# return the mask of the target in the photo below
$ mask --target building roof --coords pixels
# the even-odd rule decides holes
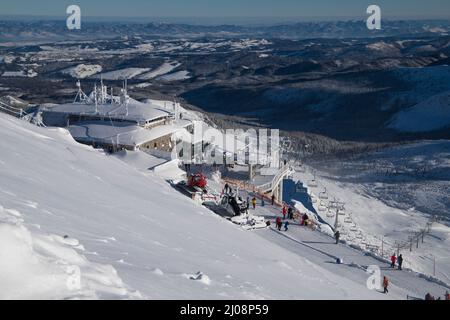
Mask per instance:
[[[127,105],[123,104],[110,103],[100,104],[97,105],[97,111],[95,104],[77,103],[79,102],[57,105],[46,111],[50,112],[54,112],[72,114],[77,114],[89,116],[94,116],[109,117],[113,119],[128,120],[142,124],[142,123],[154,121],[163,118],[171,117],[171,112],[162,109],[157,105],[150,103],[143,103],[130,98]]]
[[[137,125],[132,125],[122,122],[84,121],[71,125],[67,128],[75,140],[92,143],[115,144],[134,147],[177,132],[185,129],[172,125],[162,125],[149,129],[145,129]]]

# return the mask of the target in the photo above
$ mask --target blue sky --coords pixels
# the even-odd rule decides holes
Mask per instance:
[[[382,12],[385,17],[421,18],[436,18],[445,17],[450,18],[450,0],[380,0],[376,1],[356,0],[226,0],[88,0],[75,1],[77,0],[0,0],[0,15],[32,15],[65,16],[65,8],[70,4],[76,4],[81,6],[83,16],[106,17],[304,17],[308,18],[321,17],[365,17],[365,10],[369,4],[378,4],[382,8]]]

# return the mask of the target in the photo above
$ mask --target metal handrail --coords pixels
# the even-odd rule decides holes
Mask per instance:
[[[262,185],[258,186],[258,188],[261,192],[273,190],[273,187],[279,184],[280,180],[289,172],[292,170],[291,167],[286,165],[281,168],[271,181]]]
[[[19,116],[21,118],[24,113],[23,109],[16,108],[4,103],[0,101],[0,109],[1,109]]]

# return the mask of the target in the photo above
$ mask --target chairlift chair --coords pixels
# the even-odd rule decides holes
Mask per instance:
[[[335,217],[335,213],[329,209],[326,214],[327,217],[331,218]]]
[[[308,186],[311,188],[317,188],[318,186],[317,181],[315,179],[311,179],[310,181],[309,179]]]
[[[297,182],[295,187],[296,191],[297,192],[302,193],[300,192],[305,192],[306,188],[305,190],[305,187],[304,187],[302,182],[299,181]]]
[[[328,195],[326,191],[326,188],[324,188],[324,191],[319,193],[319,198],[322,199],[328,199]]]
[[[323,211],[322,212],[327,210],[327,208],[326,204],[322,201],[321,200],[318,208],[319,211]]]
[[[353,222],[351,218],[351,216],[347,216],[344,218],[344,222],[348,224],[354,223]]]
[[[317,199],[313,196],[311,196],[310,199],[310,203],[314,204],[317,203]]]

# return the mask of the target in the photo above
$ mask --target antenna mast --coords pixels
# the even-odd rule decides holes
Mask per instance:
[[[74,103],[88,103],[89,101],[89,97],[82,91],[81,87],[81,83],[79,79],[77,79],[76,85],[78,90],[74,100]]]

